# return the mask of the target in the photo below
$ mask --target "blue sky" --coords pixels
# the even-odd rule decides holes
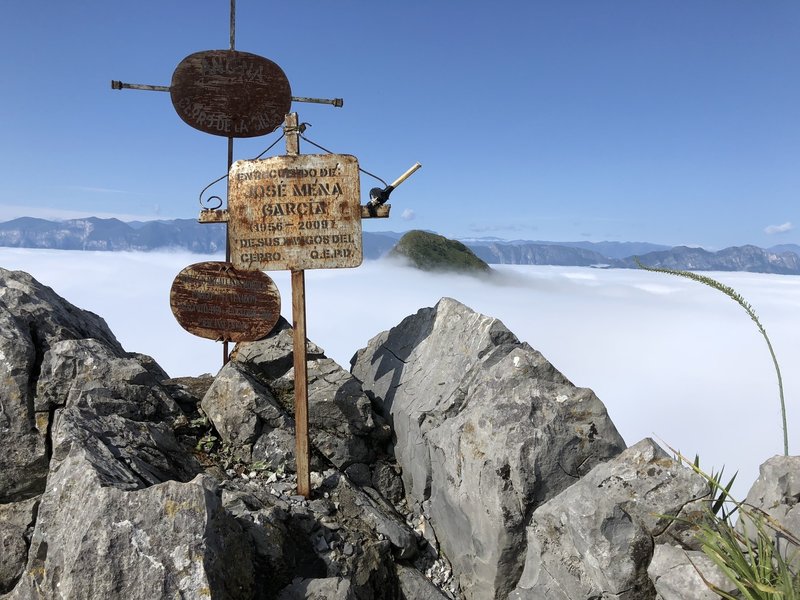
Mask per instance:
[[[761,3],[732,0],[680,2],[603,1],[453,2],[274,2],[238,0],[236,48],[272,59],[285,70],[295,96],[344,97],[344,108],[294,103],[309,138],[334,151],[357,156],[362,167],[390,181],[418,160],[424,167],[392,195],[392,219],[365,223],[366,230],[426,228],[454,237],[495,236],[508,239],[645,241],[722,248],[730,245],[800,243],[800,3],[785,1]],[[178,118],[166,93],[110,90],[111,79],[168,86],[177,63],[195,51],[228,48],[228,0],[50,2],[3,2],[0,26],[0,120],[0,221],[23,215],[50,217],[98,215],[132,219],[197,217],[199,190],[226,171],[226,139],[195,131]],[[235,158],[251,158],[276,139],[275,134],[236,142]],[[364,197],[375,183],[363,176]]]

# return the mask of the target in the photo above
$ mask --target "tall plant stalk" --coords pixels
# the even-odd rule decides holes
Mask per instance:
[[[636,256],[635,261],[639,267],[647,271],[662,273],[683,277],[703,284],[720,291],[739,304],[747,313],[765,340],[771,356],[777,377],[782,421],[784,455],[788,456],[789,452],[788,445],[788,432],[784,393],[781,371],[771,342],[764,328],[751,305],[737,292],[732,288],[712,278],[692,272],[644,265]]]

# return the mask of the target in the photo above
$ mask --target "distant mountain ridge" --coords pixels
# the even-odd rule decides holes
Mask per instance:
[[[800,245],[784,244],[765,249],[750,245],[727,248],[716,252],[683,246],[671,247],[643,242],[559,242],[516,240],[507,241],[496,238],[460,239],[477,257],[490,264],[517,264],[635,268],[635,255],[646,265],[668,268],[707,271],[742,271],[800,275]],[[148,251],[162,249],[182,249],[197,253],[213,254],[225,251],[225,227],[217,224],[201,224],[192,219],[134,222],[92,217],[60,221],[23,217],[0,224],[0,246],[51,249],[103,251]],[[404,233],[386,232],[363,232],[364,255],[366,259],[377,259],[389,253]]]

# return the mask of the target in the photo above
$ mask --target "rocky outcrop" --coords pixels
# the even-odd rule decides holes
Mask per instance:
[[[497,322],[447,298],[372,339],[354,358],[352,374],[343,370],[310,341],[307,346],[312,459],[310,498],[295,495],[292,332],[285,320],[263,341],[239,345],[219,375],[170,380],[150,357],[125,352],[99,317],[73,307],[25,274],[0,270],[0,420],[0,595],[8,600],[123,598],[134,600],[157,598],[403,600],[600,597],[643,600],[708,599],[695,570],[722,586],[725,582],[698,552],[687,525],[701,512],[706,484],[646,439],[628,450],[592,391],[575,387],[538,353]],[[797,464],[791,459],[768,461],[748,500],[796,532]]]
[[[617,598],[621,600],[643,600],[655,598],[655,590],[647,572],[656,544],[679,537],[680,520],[702,511],[700,500],[710,493],[704,479],[673,460],[648,438],[607,462],[597,466],[579,481],[537,509],[527,532],[528,540],[525,567],[517,587],[509,597],[513,599],[544,598],[555,600],[570,600],[576,598]]]
[[[800,568],[800,546],[794,540],[800,540],[800,456],[774,456],[760,466],[758,478],[747,494],[745,504],[752,514],[776,524],[783,531],[779,532],[768,525],[762,529],[770,534],[782,555],[796,566]],[[758,525],[744,513],[737,522],[737,529],[751,539],[757,538]]]
[[[263,341],[238,344],[231,361],[220,373],[201,404],[226,442],[248,459],[263,461],[274,468],[284,463],[294,470],[294,433],[293,424],[294,376],[292,352],[292,329],[282,318],[271,334]],[[372,475],[366,464],[373,463],[389,438],[389,431],[383,419],[373,411],[370,401],[357,380],[333,361],[325,357],[321,349],[309,343],[307,364],[309,431],[312,444],[324,460],[342,470],[358,471],[361,464],[367,481],[371,481]]]
[[[10,600],[111,597],[137,600],[167,597],[236,599],[306,597],[328,592],[359,599],[404,597],[403,589],[419,588],[423,570],[440,565],[424,538],[371,483],[386,490],[397,502],[403,497],[401,482],[385,449],[388,430],[355,380],[318,351],[309,373],[315,448],[314,497],[298,497],[292,470],[293,440],[291,351],[285,323],[263,345],[239,348],[241,360],[229,364],[217,378],[166,381],[166,374],[147,356],[125,353],[98,317],[76,309],[24,274],[3,272],[3,367],[7,374],[2,383],[3,433],[14,441],[30,436],[39,454],[18,453],[6,446],[0,498],[0,593]],[[398,576],[398,560],[417,575]],[[202,397],[213,423],[198,410]]]
[[[711,590],[704,580],[728,593],[734,592],[737,588],[706,555],[696,550],[689,550],[669,544],[657,544],[647,572],[656,590],[656,600],[719,600],[720,596]]]
[[[424,309],[371,340],[353,359],[352,371],[391,424],[394,432],[394,453],[402,470],[407,498],[417,513],[429,520],[444,554],[450,558],[462,590],[468,598],[503,598],[511,591],[520,575],[525,557],[526,529],[536,508],[581,478],[596,465],[620,453],[625,445],[598,398],[589,390],[575,387],[533,348],[521,342],[499,321],[476,313],[452,299],[443,299],[433,309]]]
[[[40,284],[27,274],[0,269],[0,433],[0,502],[23,500],[42,493],[47,475],[49,454],[47,437],[50,420],[49,407],[35,404],[37,383],[43,362],[52,345],[67,340],[96,339],[115,355],[122,356],[123,350],[103,320],[99,317],[65,302],[50,289]]]

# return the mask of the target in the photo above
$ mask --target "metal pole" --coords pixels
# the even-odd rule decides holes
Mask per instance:
[[[235,0],[231,0],[230,5],[230,50],[235,50],[235,22],[236,2]]]
[[[310,458],[308,424],[308,387],[306,341],[307,336],[306,325],[305,279],[303,270],[291,270],[292,292],[293,342],[295,408],[297,492],[306,498],[310,496],[310,471],[309,466]],[[299,155],[299,146],[298,113],[286,114],[284,129],[286,140],[286,151],[288,155]]]
[[[227,137],[227,170],[230,171],[233,161],[233,145],[234,137]],[[225,226],[226,232],[225,262],[230,264],[231,256],[229,228],[227,222]],[[223,342],[223,366],[229,362],[229,343],[227,340]],[[230,190],[230,180],[228,183]],[[231,196],[228,193],[228,198]]]
[[[235,46],[235,0],[230,0],[230,25],[229,29],[230,35],[230,50],[234,50]],[[227,168],[229,173],[233,162],[233,137],[228,137],[227,152]],[[226,225],[226,243],[225,262],[230,264],[230,238],[227,223]],[[229,346],[228,341],[223,341],[223,366],[229,362]]]

